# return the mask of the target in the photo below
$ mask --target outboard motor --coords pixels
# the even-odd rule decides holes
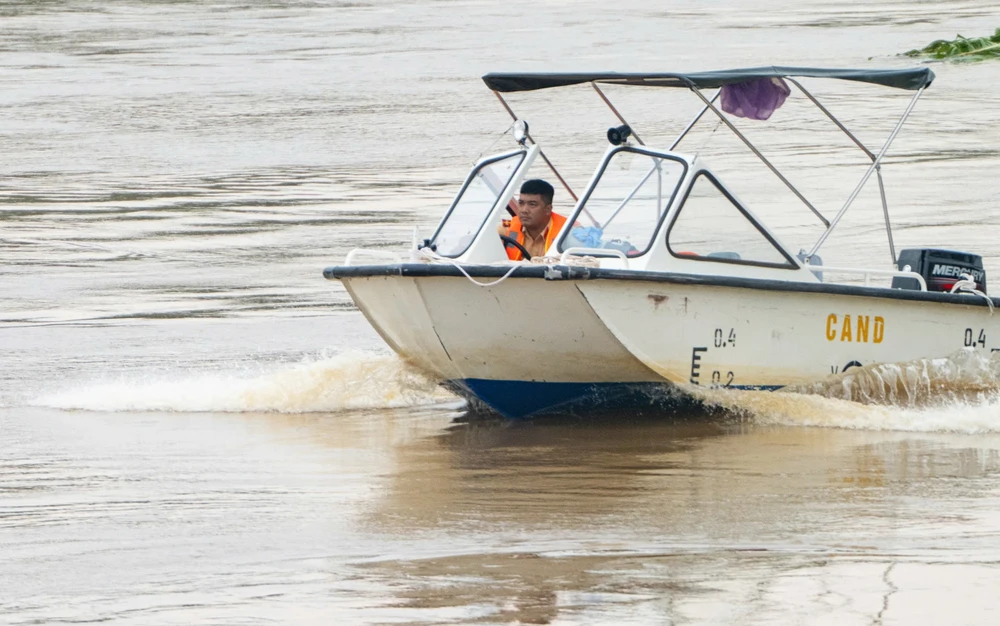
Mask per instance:
[[[923,276],[926,282],[928,291],[939,292],[950,292],[954,284],[962,279],[962,274],[970,274],[975,281],[977,289],[986,294],[986,276],[981,256],[965,252],[936,249],[906,249],[900,251],[898,259],[898,270],[904,270],[908,265],[910,270]],[[893,277],[891,288],[919,290],[920,286],[916,279],[901,277]]]

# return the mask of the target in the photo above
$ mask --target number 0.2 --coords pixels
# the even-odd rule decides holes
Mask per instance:
[[[727,387],[731,386],[735,378],[734,373],[735,372],[729,371],[725,373],[725,381],[723,384],[723,373],[717,370],[714,370],[711,375],[712,383],[715,387],[721,385]]]

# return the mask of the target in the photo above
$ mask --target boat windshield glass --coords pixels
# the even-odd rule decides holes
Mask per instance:
[[[436,251],[443,256],[457,257],[466,251],[488,217],[496,201],[510,181],[525,156],[525,152],[520,151],[494,157],[483,162],[471,172],[458,196],[433,237],[432,243],[436,245]]]
[[[668,249],[674,256],[699,260],[784,267],[792,268],[796,266],[778,247],[774,241],[708,173],[702,171],[696,177],[667,235]]]
[[[574,217],[574,225],[558,244],[560,252],[575,247],[612,249],[619,250],[631,258],[647,253],[655,232],[686,172],[686,164],[678,159],[630,148],[620,148],[607,160],[596,184],[584,199],[581,208]]]

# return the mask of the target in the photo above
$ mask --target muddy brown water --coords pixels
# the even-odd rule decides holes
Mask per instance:
[[[931,376],[918,399],[830,381],[795,394],[710,393],[673,411],[643,411],[518,423],[468,415],[460,402],[393,357],[337,284],[320,275],[355,247],[405,247],[415,226],[426,237],[475,158],[508,146],[509,119],[477,77],[491,70],[695,70],[760,65],[903,66],[899,53],[938,38],[991,33],[1000,22],[995,3],[678,2],[335,2],[11,2],[0,6],[0,623],[292,624],[995,624],[1000,606],[1000,381],[992,361],[963,358],[906,365]],[[999,64],[934,64],[936,77],[892,151],[884,169],[897,246],[953,247],[983,254],[989,276],[998,276]],[[744,128],[824,212],[834,212],[864,170],[864,155],[800,102],[790,101],[768,124]],[[559,94],[523,94],[510,99],[574,188],[585,186],[613,119],[587,87]],[[722,129],[708,123],[683,146],[706,157],[791,245],[806,247],[819,234],[814,219]],[[808,85],[870,146],[880,146],[909,96],[871,87],[814,83]],[[608,89],[647,144],[670,142],[699,106],[689,93]],[[869,187],[822,253],[830,266],[888,257],[876,187]]]

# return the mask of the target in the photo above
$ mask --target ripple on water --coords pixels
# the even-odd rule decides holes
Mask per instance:
[[[0,144],[0,573],[0,614],[12,622],[221,623],[913,623],[991,622],[996,604],[1000,423],[993,363],[951,359],[863,369],[789,394],[702,392],[708,411],[554,422],[454,421],[459,403],[391,356],[338,284],[320,274],[354,247],[401,248],[430,233],[477,156],[508,147],[509,118],[478,78],[487,71],[696,70],[773,64],[871,67],[910,64],[896,54],[959,32],[972,36],[998,14],[990,2],[906,2],[866,6],[825,1],[716,3],[582,2],[341,2],[220,0],[213,2],[0,2]],[[898,246],[950,246],[982,253],[991,275],[1000,267],[992,231],[998,154],[991,132],[1000,126],[995,64],[933,64],[937,77],[882,167]],[[869,163],[826,119],[790,101],[766,124],[738,124],[826,215],[837,211]],[[586,186],[614,119],[587,85],[560,93],[523,93],[508,98],[575,191]],[[787,214],[788,191],[733,138],[706,120],[680,146],[704,157],[790,247],[811,245],[819,235],[808,212]],[[618,108],[649,144],[671,142],[702,104],[683,91],[607,87]],[[881,146],[910,94],[806,83],[868,147]],[[879,194],[869,187],[829,241],[828,265],[850,265],[885,247]]]

